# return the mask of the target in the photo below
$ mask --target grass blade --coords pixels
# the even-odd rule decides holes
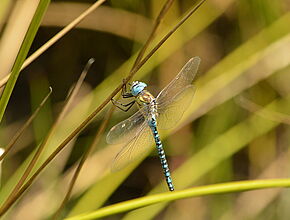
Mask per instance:
[[[224,193],[231,193],[244,191],[261,189],[279,187],[290,187],[290,179],[268,179],[266,180],[245,181],[226,183],[198,187],[196,187],[184,190],[153,195],[148,196],[120,203],[106,207],[94,212],[67,218],[64,220],[83,220],[96,219],[127,211],[135,209],[140,208],[158,203],[174,201],[175,200],[194,197],[219,194]]]
[[[21,67],[23,64],[37,31],[40,25],[41,20],[46,10],[48,5],[50,2],[50,0],[41,0],[38,6],[34,16],[28,30],[24,40],[20,49],[19,53],[13,66],[11,75],[5,88],[0,100],[0,122],[1,122],[7,105],[18,77],[20,72]]]

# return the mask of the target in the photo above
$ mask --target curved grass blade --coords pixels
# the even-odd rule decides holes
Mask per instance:
[[[123,202],[99,209],[99,210],[94,212],[67,218],[64,220],[85,220],[96,219],[132,210],[160,203],[174,201],[180,199],[219,194],[239,192],[244,191],[261,189],[270,188],[278,188],[276,187],[289,188],[290,186],[290,179],[269,179],[265,180],[243,181],[218,184],[196,187],[184,190],[153,195],[143,197],[136,199]]]

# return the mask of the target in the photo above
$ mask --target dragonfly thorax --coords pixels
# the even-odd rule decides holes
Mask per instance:
[[[137,96],[147,87],[147,84],[143,83],[145,82],[134,81],[131,86],[130,91],[132,95],[136,97]]]
[[[136,101],[140,108],[145,107],[146,107],[147,111],[148,111],[148,115],[150,115],[148,119],[149,124],[152,125],[156,126],[157,125],[156,120],[157,110],[157,106],[155,97],[148,91],[146,90],[144,90],[139,93],[140,94],[136,97]]]
[[[136,100],[139,105],[155,105],[155,98],[149,91],[145,90],[141,91],[138,95],[137,97],[136,95]]]
[[[131,86],[130,91],[131,89],[131,94],[134,96],[137,103],[140,108],[141,108],[144,106],[149,106],[150,112],[153,114],[157,113],[156,112],[156,103],[155,98],[150,92],[145,89],[147,86],[147,84],[138,81],[134,81]]]

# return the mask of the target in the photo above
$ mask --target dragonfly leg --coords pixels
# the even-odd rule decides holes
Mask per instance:
[[[127,90],[127,84],[125,83],[122,88],[122,90],[121,94],[123,98],[130,98],[134,96],[129,92]]]
[[[121,97],[126,98],[130,98],[134,96],[130,93],[125,93],[121,95],[123,96]]]
[[[123,111],[127,112],[127,111],[134,105],[135,101],[134,99],[133,101],[126,104],[124,104],[120,102],[113,99],[111,99],[112,102],[115,106]]]

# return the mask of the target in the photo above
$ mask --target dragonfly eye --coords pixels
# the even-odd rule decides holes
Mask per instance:
[[[133,96],[136,96],[146,88],[147,86],[145,83],[137,81],[134,81],[132,84],[131,88],[131,92]]]

